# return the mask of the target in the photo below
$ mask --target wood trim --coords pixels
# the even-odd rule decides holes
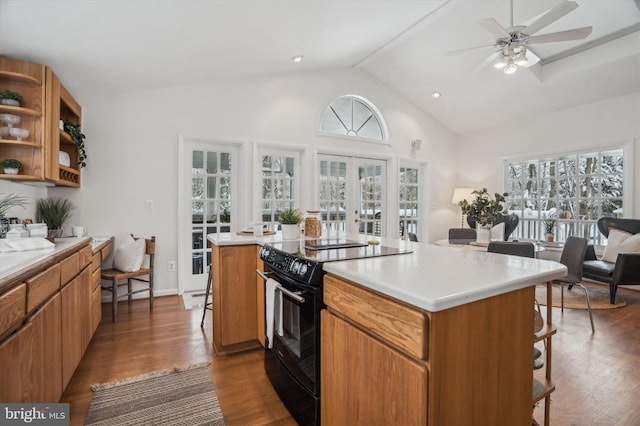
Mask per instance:
[[[56,264],[43,272],[28,280],[27,281],[28,294],[27,297],[27,312],[30,314],[60,288],[61,281],[60,266]]]
[[[266,328],[265,309],[266,311],[265,302],[265,280],[256,273],[257,303],[257,339],[264,348],[266,344]],[[260,252],[261,246],[257,245],[256,248],[256,269],[264,272],[264,263],[260,257]]]
[[[428,318],[424,312],[375,293],[362,287],[331,275],[327,274],[324,279],[323,287],[324,293],[324,303],[333,311],[338,312],[361,326],[369,332],[389,342],[419,359],[427,359],[428,349]]]

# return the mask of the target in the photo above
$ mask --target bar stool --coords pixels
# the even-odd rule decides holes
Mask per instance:
[[[206,314],[207,309],[208,310],[212,311],[212,302],[209,302],[210,292],[211,294],[212,276],[212,266],[210,263],[209,267],[209,271],[208,274],[206,291],[205,296],[205,300],[203,308],[203,313],[201,323],[201,328],[203,328]]]

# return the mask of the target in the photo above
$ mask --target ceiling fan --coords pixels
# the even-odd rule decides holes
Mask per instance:
[[[497,37],[496,41],[491,45],[482,46],[454,51],[448,54],[454,54],[491,46],[495,48],[495,52],[476,68],[476,71],[493,62],[495,68],[502,69],[507,74],[512,74],[520,67],[530,67],[541,60],[527,46],[531,44],[578,40],[586,38],[593,31],[591,26],[538,35],[534,35],[539,31],[577,8],[578,4],[574,1],[564,0],[526,25],[513,26],[513,0],[511,0],[511,20],[509,28],[504,28],[493,18],[482,19],[479,24],[485,29]]]

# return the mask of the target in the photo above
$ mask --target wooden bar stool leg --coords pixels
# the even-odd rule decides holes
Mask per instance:
[[[132,301],[132,280],[130,279],[127,280],[128,288],[128,304],[130,305]]]
[[[117,279],[115,276],[112,281],[112,322],[116,322],[117,314],[117,297],[118,299],[117,290]]]
[[[203,313],[201,323],[201,328],[203,328],[207,309],[211,309],[207,307],[212,303],[208,302],[210,294],[212,281],[212,268],[210,264],[209,266],[209,270],[208,274],[206,291],[205,296],[205,300],[203,308]]]

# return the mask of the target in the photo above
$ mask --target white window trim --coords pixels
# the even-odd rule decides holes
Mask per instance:
[[[368,99],[358,95],[352,94],[343,94],[332,99],[321,111],[317,120],[318,125],[317,130],[317,135],[323,137],[328,137],[353,141],[360,141],[368,143],[373,143],[391,146],[391,139],[387,123],[379,109]],[[327,132],[321,130],[322,118],[327,107],[337,100],[343,98],[352,98],[357,100],[367,106],[374,114],[380,125],[382,132],[382,140],[357,136],[350,136]]]

